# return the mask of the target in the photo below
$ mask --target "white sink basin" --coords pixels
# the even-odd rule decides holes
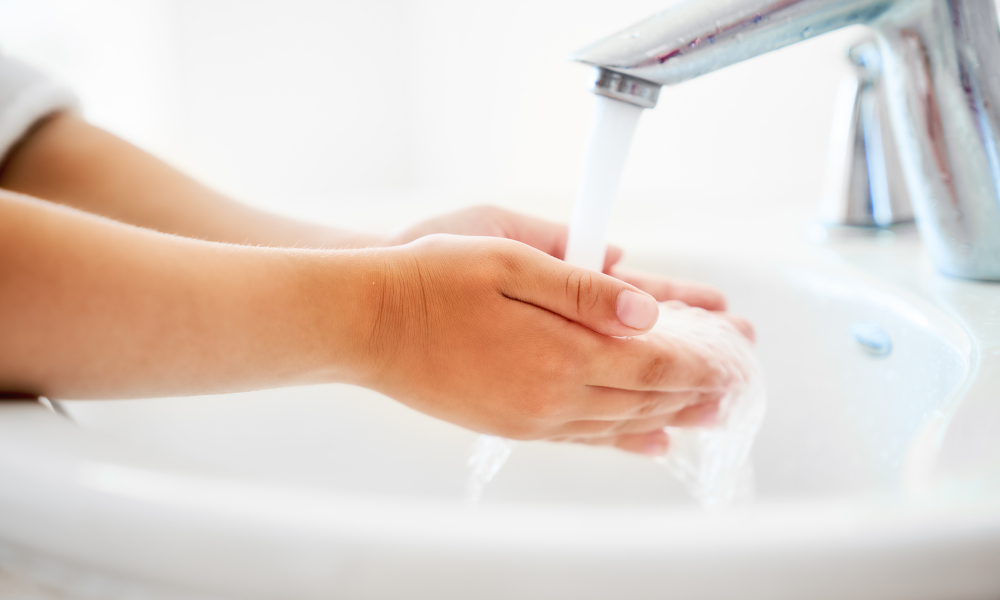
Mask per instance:
[[[86,586],[128,596],[274,598],[618,598],[641,594],[685,598],[1000,598],[1000,286],[949,280],[932,273],[915,241],[905,234],[888,246],[884,237],[743,252],[696,250],[683,254],[660,248],[633,261],[635,267],[714,282],[728,293],[733,309],[755,321],[768,387],[768,413],[753,452],[758,499],[750,505],[710,514],[694,504],[659,465],[609,449],[522,442],[476,508],[462,501],[472,433],[426,417],[368,390],[336,385],[184,399],[64,403],[73,423],[32,403],[0,405],[0,558],[8,569],[77,593]],[[875,355],[858,342],[880,345],[887,334],[892,350]]]

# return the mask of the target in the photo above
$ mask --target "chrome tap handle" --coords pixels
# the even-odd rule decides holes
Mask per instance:
[[[885,92],[882,80],[880,53],[873,39],[867,39],[852,46],[846,56],[855,67],[855,73],[842,81],[836,104],[831,133],[826,186],[820,208],[820,217],[826,224],[869,227],[886,227],[913,221],[913,214],[890,122],[887,117]]]

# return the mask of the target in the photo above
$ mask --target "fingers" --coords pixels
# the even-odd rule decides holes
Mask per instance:
[[[721,292],[707,285],[689,281],[669,279],[631,271],[619,268],[614,268],[610,270],[611,275],[636,287],[650,294],[658,301],[678,300],[688,305],[702,308],[713,311],[724,311],[726,307],[726,299]]]
[[[488,213],[490,218],[499,225],[502,237],[522,242],[560,260],[564,259],[568,229],[565,225],[558,224],[532,217],[493,207],[483,207],[478,210]]]
[[[608,336],[634,336],[646,332],[655,325],[660,309],[652,296],[616,278],[545,257],[539,253],[523,247],[516,258],[505,253],[499,259],[505,261],[509,275],[501,291],[506,297],[540,307]]]
[[[710,426],[716,423],[719,410],[719,400],[688,407],[676,412],[653,417],[613,421],[595,420],[584,420],[567,423],[555,432],[554,436],[576,440],[592,437],[605,437],[613,435],[640,434],[662,429],[669,426],[676,427]]]
[[[720,312],[710,311],[711,318],[720,319],[730,324],[745,337],[751,342],[755,342],[755,331],[753,325],[746,319],[738,315],[726,312]],[[679,301],[673,300],[661,303],[661,308],[666,307],[669,315],[669,309],[691,310],[691,306]]]
[[[729,313],[718,313],[717,316],[729,322],[747,338],[753,343],[756,339],[755,331],[752,324],[747,320],[740,316]]]
[[[613,245],[608,245],[606,252],[603,270],[604,273],[611,274],[612,269],[621,259],[623,252],[621,248]]]
[[[718,313],[718,316],[728,321],[752,342],[756,339],[754,328],[750,322],[739,316],[724,312],[727,304],[725,298],[721,292],[707,285],[696,282],[668,279],[646,274],[633,272],[618,268],[613,268],[608,272],[613,276],[651,294],[658,302],[679,301],[689,306],[701,308]]]
[[[690,391],[710,392],[724,390],[732,383],[737,375],[701,345],[685,343],[682,339],[665,337],[654,333],[646,336],[630,338],[599,338],[589,340],[596,347],[588,348],[591,359],[588,371],[592,380],[585,382],[589,385],[623,390],[673,392]]]
[[[671,421],[668,425],[674,427],[686,427],[701,426],[705,427],[717,424],[721,405],[720,400],[717,400],[687,407],[671,415]]]
[[[665,454],[669,447],[669,439],[666,433],[662,430],[658,430],[642,434],[629,434],[618,436],[613,439],[612,445],[622,450],[649,456],[661,456]]]
[[[599,387],[590,387],[580,407],[580,411],[569,418],[592,420],[616,420],[652,417],[674,413],[691,406],[721,400],[723,391],[688,391],[670,392],[636,391]]]
[[[717,422],[719,402],[709,402],[686,408],[671,416],[654,419],[627,421],[602,429],[600,421],[579,422],[574,426],[579,432],[551,437],[552,441],[562,441],[592,445],[612,446],[627,452],[653,457],[665,455],[669,447],[669,437],[663,428],[669,426],[677,427],[686,426],[711,426]]]
[[[561,260],[565,258],[565,252],[568,234],[567,226],[493,207],[478,207],[475,209],[498,225],[500,236],[519,241],[533,247]],[[603,269],[606,274],[621,259],[622,249],[616,246],[610,245],[607,249]]]
[[[612,446],[628,452],[654,457],[664,455],[669,447],[669,438],[663,429],[640,434],[628,434],[578,440],[573,441],[590,445],[601,445]]]
[[[613,267],[623,254],[619,248],[609,246],[605,267],[615,279],[629,285],[617,288],[606,277],[562,263],[560,269],[551,264],[542,272],[565,278],[561,302],[550,280],[547,291],[538,279],[521,288],[531,292],[530,298],[518,296],[514,298],[545,308],[606,335],[619,336],[633,336],[649,330],[655,323],[660,310],[648,302],[648,295],[657,301],[679,301],[687,305],[717,312],[752,342],[755,338],[754,328],[746,319],[723,312],[726,307],[726,300],[722,293],[712,287],[695,282],[668,279],[624,270]],[[546,251],[542,240],[548,238],[550,244],[561,244],[557,249],[549,248],[557,259],[565,246],[564,227],[557,236],[555,229],[557,225],[511,213],[524,229],[522,237],[529,239],[534,235],[534,247]],[[611,297],[616,299],[612,318],[610,304]],[[641,290],[647,294],[634,294]]]
[[[483,205],[471,207],[432,218],[413,225],[390,237],[389,245],[401,245],[425,236],[438,233],[506,238],[524,243],[560,259],[564,257],[567,234],[566,226],[523,215],[492,206]]]

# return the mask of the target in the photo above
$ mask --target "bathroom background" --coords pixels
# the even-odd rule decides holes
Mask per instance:
[[[373,230],[387,230],[416,218],[476,202],[490,202],[553,219],[567,221],[577,183],[593,97],[586,91],[590,69],[565,59],[571,52],[664,7],[669,0],[519,0],[472,2],[465,0],[253,0],[0,0],[0,48],[50,71],[76,89],[88,118],[236,198],[282,213]],[[658,107],[643,116],[623,179],[611,238],[621,243],[655,232],[662,219],[704,220],[706,215],[728,214],[727,222],[813,211],[822,189],[830,122],[838,83],[849,71],[843,52],[864,31],[849,28],[664,91]]]

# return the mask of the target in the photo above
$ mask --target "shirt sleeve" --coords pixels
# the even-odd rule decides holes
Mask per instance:
[[[39,120],[56,111],[77,108],[78,102],[74,94],[67,88],[59,84],[41,72],[23,63],[0,53],[0,164],[2,164],[11,150],[17,143]]]

